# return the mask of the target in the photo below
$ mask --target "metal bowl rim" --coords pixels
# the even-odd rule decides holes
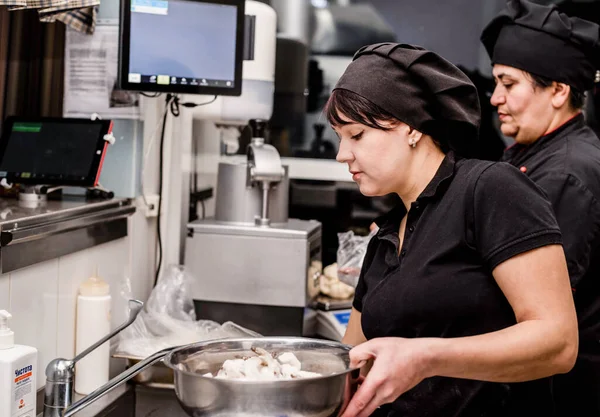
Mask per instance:
[[[232,342],[237,342],[241,343],[248,342],[255,342],[256,340],[277,342],[284,341],[300,341],[308,343],[313,342],[326,346],[345,349],[349,352],[352,348],[352,346],[333,341],[312,338],[298,337],[276,337],[266,337],[254,338],[250,337],[240,338],[235,338],[213,339],[181,346],[173,349],[163,358],[163,363],[175,372],[194,377],[218,383],[227,384],[233,383],[242,385],[246,384],[259,385],[267,385],[304,382],[309,381],[318,381],[348,374],[361,369],[358,367],[350,367],[344,371],[317,377],[295,379],[289,380],[263,381],[255,381],[231,379],[223,379],[211,377],[207,377],[202,374],[183,370],[176,367],[172,364],[172,359],[174,355],[183,350],[202,345],[208,345],[217,343]]]

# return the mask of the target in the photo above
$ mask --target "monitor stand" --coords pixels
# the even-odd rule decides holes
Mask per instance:
[[[48,195],[53,192],[62,190],[65,186],[33,185],[22,186],[22,187],[18,194],[19,206],[26,208],[37,208],[46,207],[48,200]],[[87,187],[86,192],[84,197],[89,200],[108,200],[114,198],[114,193],[100,186],[95,187]],[[54,196],[53,200],[57,198]]]
[[[20,191],[18,197],[20,207],[33,208],[43,207],[47,205],[48,186],[37,185],[33,186],[29,185],[23,187]]]

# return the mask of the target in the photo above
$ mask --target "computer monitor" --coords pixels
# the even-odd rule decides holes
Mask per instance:
[[[112,129],[112,121],[68,118],[32,118],[10,117],[3,123],[0,141],[0,178],[5,178],[8,182],[30,185],[62,185],[91,187],[97,185],[108,142],[104,138]]]
[[[241,96],[244,31],[244,0],[121,0],[119,48],[119,85],[121,89],[138,91]]]

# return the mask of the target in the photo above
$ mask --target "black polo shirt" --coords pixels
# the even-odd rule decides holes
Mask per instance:
[[[353,306],[362,313],[362,329],[367,339],[382,337],[461,337],[487,333],[508,327],[517,323],[512,309],[493,277],[492,271],[495,266],[516,255],[541,246],[561,243],[561,236],[550,205],[537,187],[516,169],[508,164],[454,158],[451,152],[445,158],[433,179],[407,212],[402,203],[377,221],[380,229],[377,235],[370,241],[357,287]],[[552,416],[552,404],[549,379],[517,384],[494,383],[434,376],[425,380],[393,402],[379,410],[376,415],[411,417],[532,416]],[[408,215],[402,252],[398,255],[400,221]]]
[[[586,126],[583,115],[579,115],[555,131],[541,138],[530,146],[515,145],[505,153],[504,159],[517,167],[527,176],[538,184],[547,195],[553,206],[561,230],[578,317],[580,338],[579,355],[574,369],[570,373],[554,377],[554,391],[560,416],[600,416],[600,141],[593,131]]]

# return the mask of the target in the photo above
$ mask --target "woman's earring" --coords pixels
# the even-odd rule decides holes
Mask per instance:
[[[416,141],[412,140],[410,142],[409,140],[409,145],[413,148],[417,147],[416,146]]]

